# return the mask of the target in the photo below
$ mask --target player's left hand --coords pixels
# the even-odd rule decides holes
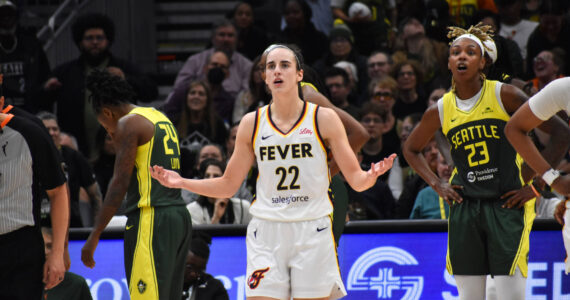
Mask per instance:
[[[514,190],[507,192],[500,197],[500,199],[507,199],[502,206],[504,208],[512,208],[516,206],[516,208],[522,208],[526,202],[536,197],[532,188],[528,185],[517,190]]]
[[[63,281],[66,269],[64,263],[63,255],[56,255],[52,252],[47,256],[46,261],[44,265],[43,272],[43,281],[45,285],[45,289],[48,290],[56,286]]]
[[[376,178],[381,175],[385,173],[387,171],[393,166],[393,163],[394,159],[398,156],[395,154],[391,154],[391,155],[385,158],[381,161],[377,163],[372,163],[370,169],[368,170],[368,174],[373,177]]]
[[[98,244],[99,239],[95,237],[91,234],[89,237],[82,248],[81,257],[81,259],[84,265],[90,268],[94,268],[95,264],[94,257],[94,253],[96,248]]]

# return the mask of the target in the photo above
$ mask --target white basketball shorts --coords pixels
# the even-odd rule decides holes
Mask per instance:
[[[248,225],[246,238],[247,252],[246,297],[262,296],[280,299],[301,298],[317,298],[330,296],[330,299],[337,299],[346,295],[339,269],[333,233],[331,219],[327,216],[315,220],[292,222],[280,222],[264,220],[254,217]]]

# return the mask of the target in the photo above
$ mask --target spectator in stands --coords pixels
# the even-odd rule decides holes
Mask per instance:
[[[47,300],[92,300],[92,296],[85,278],[77,274],[67,271],[66,271],[62,282],[54,288],[45,291],[42,299]],[[53,234],[51,228],[46,227],[42,227],[41,230],[44,242],[46,257],[50,255],[52,250]]]
[[[344,110],[356,119],[360,119],[359,118],[360,109],[349,102],[350,89],[349,78],[347,72],[340,68],[334,67],[327,70],[325,74],[325,84],[327,88],[330,95],[330,99],[333,104],[339,108]],[[353,100],[352,103],[357,102]]]
[[[404,181],[404,189],[397,202],[396,211],[396,218],[401,219],[408,219],[413,208],[415,200],[418,194],[424,187],[428,186],[427,184],[417,173],[413,172]],[[434,173],[437,172],[437,159],[439,151],[437,145],[436,140],[432,139],[423,149],[422,153],[430,168]]]
[[[226,140],[225,147],[227,160],[229,161],[233,153],[235,146],[235,142],[237,134],[237,130],[239,125],[239,123],[235,123],[230,127],[228,137]]]
[[[368,57],[367,64],[367,73],[370,80],[388,75],[393,62],[392,61],[390,56],[385,52],[379,51],[375,51]]]
[[[419,122],[421,120],[422,114],[418,113],[412,113],[404,118],[401,124],[399,132],[400,143],[400,147],[402,147],[409,136],[411,132]],[[409,179],[408,178],[414,174],[414,172],[409,166],[403,155],[399,155],[397,161],[395,160],[395,165],[397,163],[402,170],[402,181],[405,182]],[[394,195],[396,199],[399,199],[400,194],[399,196]]]
[[[374,0],[362,0],[358,1],[367,6],[370,11],[374,11],[374,14],[366,15],[362,15],[358,14],[350,15],[349,10],[350,6],[357,1],[351,0],[331,0],[331,6],[333,17],[341,20],[348,25],[354,33],[355,39],[354,44],[360,53],[367,56],[374,51],[380,50],[385,51],[390,47],[389,40],[389,28],[395,26],[397,14],[394,1]]]
[[[88,102],[90,94],[86,92],[85,79],[94,69],[106,69],[111,73],[126,79],[136,92],[137,100],[145,102],[154,101],[158,93],[156,85],[151,79],[145,76],[131,63],[113,56],[110,49],[115,37],[115,30],[113,22],[109,17],[96,13],[80,15],[72,26],[72,33],[73,39],[81,54],[75,59],[58,66],[53,72],[52,77],[45,82],[44,88],[48,93],[42,107],[51,111],[53,103],[57,102],[57,117],[62,130],[71,134],[77,138],[80,150],[85,157],[92,159],[95,155],[95,137],[100,126],[92,109]]]
[[[64,172],[68,181],[70,201],[70,227],[85,227],[93,225],[89,221],[95,216],[102,205],[102,196],[94,174],[88,162],[81,153],[66,146],[61,145],[60,138],[60,129],[55,115],[48,112],[40,112],[37,116],[43,123],[52,138],[55,145],[59,152]],[[86,220],[82,220],[81,214],[80,203],[87,199],[80,199],[80,189],[84,188],[88,197],[88,202],[91,209],[90,213],[91,217]]]
[[[110,135],[106,131],[102,126],[97,134],[97,139],[96,137],[97,145],[97,156],[93,163],[93,169],[95,173],[98,184],[102,193],[103,197],[106,195],[107,188],[111,178],[112,178],[116,152]]]
[[[447,219],[449,215],[449,205],[435,192],[431,186],[427,186],[418,193],[411,213],[409,217],[411,219]],[[437,163],[437,175],[443,180],[448,181],[451,175],[452,168],[446,161],[442,154],[438,154]]]
[[[231,63],[228,70],[229,76],[223,80],[222,85],[224,89],[234,98],[241,91],[247,89],[249,74],[252,64],[248,58],[236,51],[237,43],[237,31],[234,24],[230,21],[226,19],[221,19],[216,21],[213,25],[211,40],[212,47],[191,56],[187,60],[179,72],[174,84],[174,91],[180,88],[183,90],[191,82],[203,78],[205,67],[208,63],[208,59],[214,51],[223,51],[227,53]],[[170,100],[170,95],[167,100],[167,105]]]
[[[186,205],[192,217],[192,221],[193,225],[208,224],[248,224],[252,217],[249,213],[249,208],[250,202],[239,198],[211,198],[200,195],[197,200]],[[222,177],[225,168],[225,163],[213,158],[209,158],[201,162],[199,171],[201,179]]]
[[[187,91],[186,101],[181,104],[184,106],[179,108],[179,115],[170,117],[178,132],[181,150],[181,156],[183,167],[182,173],[186,176],[191,175],[184,170],[184,166],[193,166],[194,162],[193,158],[203,146],[211,143],[223,144],[227,136],[227,130],[223,121],[214,110],[214,106],[209,85],[204,81],[194,81],[189,84]]]
[[[433,89],[429,96],[427,100],[427,106],[429,107],[435,104],[438,100],[442,98],[443,96],[447,91],[446,89],[442,87],[438,87],[438,88]]]
[[[369,169],[371,162],[378,161],[377,157],[386,157],[388,155],[396,152],[388,152],[389,151],[383,141],[383,136],[387,131],[386,121],[388,114],[387,110],[377,103],[372,101],[364,104],[362,108],[362,114],[360,120],[361,124],[365,127],[371,138],[364,145],[361,150],[362,158],[361,166],[363,170]],[[389,173],[388,171],[387,174],[383,174],[379,179],[385,179]]]
[[[527,43],[531,34],[535,30],[539,23],[521,18],[521,12],[525,0],[495,0],[498,9],[498,13],[501,17],[500,29],[497,33],[501,36],[514,41],[518,46],[523,60],[526,59],[527,51]]]
[[[423,88],[421,85],[423,73],[418,63],[412,60],[406,60],[396,64],[391,71],[391,76],[397,80],[398,86],[398,93],[395,104],[393,108],[393,113],[399,121],[409,114],[416,112],[423,113],[427,107],[426,106],[426,96]]]
[[[392,166],[392,169],[379,177],[375,184],[369,189],[362,192],[356,192],[347,184],[345,184],[349,195],[349,218],[352,220],[363,220],[390,219],[394,217],[395,201],[393,194],[389,185],[390,177],[394,176],[394,170]],[[362,148],[358,157],[362,170],[367,170],[371,167],[371,162],[380,157],[385,157],[386,153],[392,153],[387,145],[383,140],[383,134],[385,133],[387,112],[378,103],[370,101],[364,104],[362,108],[362,115],[360,119],[361,124],[366,128],[370,138]]]
[[[466,29],[470,26],[475,24],[474,19],[473,19],[478,10],[483,9],[491,11],[497,14],[497,8],[493,0],[485,0],[467,1],[447,0],[449,5],[449,9],[451,16],[451,20],[458,26]]]
[[[251,60],[253,60],[262,53],[269,44],[269,37],[265,31],[255,26],[254,12],[250,3],[241,0],[228,15],[228,19],[232,20],[237,30],[238,34],[236,46],[236,50]]]
[[[50,67],[42,46],[36,37],[34,32],[30,32],[22,28],[18,25],[19,19],[19,12],[17,6],[11,1],[0,1],[0,71],[3,75],[3,94],[7,105],[13,105],[24,109],[32,113],[37,113],[42,85],[47,79],[50,71]]]
[[[516,42],[499,34],[496,34],[492,37],[495,44],[496,50],[496,56],[495,61],[487,62],[488,70],[486,71],[487,79],[500,81],[508,83],[513,78],[520,78],[526,74],[524,66],[525,66],[520,49]],[[485,25],[491,26],[494,32],[499,32],[503,30],[499,21],[498,15],[490,11],[484,10],[479,10],[476,16],[477,22],[481,22]],[[484,54],[488,56],[490,52],[488,51]]]
[[[399,27],[399,33],[394,46],[394,57],[402,57],[406,59],[412,59],[419,62],[423,72],[422,81],[417,83],[427,86],[438,79],[442,81],[448,82],[447,62],[448,52],[448,47],[445,43],[434,40],[426,36],[425,29],[418,19],[412,17],[402,20]]]
[[[218,144],[211,143],[206,145],[202,146],[197,155],[193,161],[193,165],[191,167],[192,173],[189,173],[191,177],[188,178],[201,178],[200,166],[204,160],[210,159],[214,159],[225,164],[227,162],[227,158],[224,154],[222,147]],[[249,201],[253,198],[252,194],[246,186],[245,180],[233,197],[234,198],[245,199]],[[186,190],[182,190],[182,196],[186,203],[190,203],[195,201],[198,199],[199,195]]]
[[[375,79],[370,82],[369,87],[370,101],[378,104],[386,113],[384,125],[385,125],[385,132],[382,137],[385,147],[387,147],[387,151],[391,153],[400,153],[400,140],[397,133],[397,120],[393,113],[393,109],[398,93],[397,83],[391,76],[385,76],[379,79]]]
[[[447,32],[447,27],[452,25],[450,17],[449,5],[446,0],[427,0],[425,7],[425,11],[423,11],[425,14],[424,18],[420,18],[423,22],[426,31],[426,35],[430,38],[441,42],[448,43]],[[413,1],[404,1],[409,3]],[[417,16],[422,14],[418,14]]]
[[[184,274],[184,279],[182,295],[182,300],[229,300],[228,294],[222,282],[211,275],[205,272],[210,253],[209,245],[211,242],[211,238],[205,234],[199,234],[193,233],[193,238],[190,244],[190,248],[187,256]]]
[[[542,51],[534,58],[533,62],[533,66],[534,74],[537,76],[528,82],[532,82],[532,88],[539,92],[542,88],[555,79],[565,77],[561,74],[565,66],[564,58],[565,54],[563,49],[558,48],[554,48],[556,49]]]
[[[223,83],[225,79],[230,77],[230,60],[226,52],[219,50],[215,50],[206,57],[206,63],[201,73],[197,78],[208,83],[210,96],[213,108],[216,113],[224,122],[231,123],[233,108],[235,102],[234,98],[229,92],[225,90]],[[185,105],[185,101],[189,94],[189,87],[192,82],[185,86],[180,86],[176,87],[169,96],[168,102],[164,105],[163,109],[169,118],[176,119],[175,115],[180,114],[180,107]]]
[[[359,95],[358,90],[359,80],[358,75],[357,68],[355,64],[351,62],[343,60],[343,61],[336,62],[333,66],[334,67],[342,69],[346,72],[349,78],[349,86],[350,90],[349,101],[355,101],[356,104],[360,103],[360,99],[362,96]],[[359,101],[353,100],[351,99],[358,99]],[[366,102],[365,100],[361,102]]]
[[[312,16],[312,11],[308,4],[303,0],[288,0],[285,5],[284,15],[286,26],[281,32],[278,41],[282,43],[294,44],[298,46],[302,53],[306,64],[311,65],[321,57],[326,50],[327,38],[325,34],[317,30],[314,25],[310,20]]]
[[[395,203],[392,188],[389,184],[395,179],[394,175],[399,174],[399,170],[395,170],[393,166],[389,173],[378,178],[376,182],[370,189],[360,192],[355,191],[345,182],[345,187],[348,193],[348,208],[347,212],[349,220],[368,220],[391,219],[394,217]],[[385,144],[382,140],[383,123],[386,112],[376,103],[372,102],[368,102],[363,105],[362,110],[363,114],[360,120],[361,124],[365,127],[369,134],[370,138],[360,151],[357,156],[362,169],[366,170],[370,168],[370,163],[365,162],[380,154],[373,154],[380,148],[379,153],[383,153],[387,152]],[[399,188],[395,186],[396,191]],[[401,192],[401,189],[396,192]]]
[[[542,50],[550,50],[557,47],[563,49],[566,53],[570,53],[570,27],[570,23],[566,15],[568,11],[568,1],[548,0],[543,0],[540,9],[540,21],[539,25],[530,36],[528,41],[526,65],[527,65],[528,78],[532,78],[537,75],[530,72],[533,71],[533,60]],[[570,74],[570,64],[567,64],[561,73],[566,74]]]
[[[315,26],[316,30],[323,32],[327,36],[328,36],[333,26],[333,18],[332,13],[330,9],[330,0],[305,0],[311,9],[312,13],[311,21]]]
[[[313,67],[319,74],[324,74],[327,68],[333,67],[337,62],[346,61],[353,63],[356,68],[356,75],[358,79],[356,90],[358,97],[365,91],[368,83],[367,66],[367,58],[359,54],[357,50],[353,47],[354,42],[354,38],[350,29],[345,25],[337,25],[332,29],[327,43],[328,47],[328,51],[325,52],[324,56],[316,62]]]
[[[270,95],[267,91],[265,84],[262,77],[263,66],[259,65],[260,57],[258,57],[253,61],[252,70],[249,76],[248,86],[249,88],[240,92],[235,100],[232,121],[237,124],[241,119],[247,112],[255,111],[257,108],[269,103],[271,99]]]

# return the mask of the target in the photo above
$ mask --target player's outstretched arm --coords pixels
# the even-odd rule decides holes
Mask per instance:
[[[178,173],[165,169],[159,166],[154,166],[150,167],[150,172],[151,176],[165,186],[173,188],[182,188],[207,197],[218,198],[228,198],[235,194],[249,171],[254,161],[254,155],[252,143],[252,136],[254,128],[255,118],[255,111],[245,115],[239,125],[236,140],[235,148],[231,158],[222,177],[198,180],[182,178]]]
[[[350,146],[339,117],[332,109],[320,107],[318,114],[318,121],[319,129],[325,142],[330,145],[334,157],[344,176],[352,188],[356,191],[363,191],[368,189],[374,185],[378,176],[380,176],[391,168],[396,155],[394,154],[375,164],[371,164],[371,168],[368,172],[362,171],[353,151]]]
[[[462,198],[454,189],[462,188],[458,186],[451,186],[446,182],[441,180],[430,168],[421,151],[434,135],[437,130],[442,126],[439,117],[439,113],[437,105],[433,105],[425,112],[419,124],[414,129],[406,141],[402,150],[404,156],[412,168],[449,204],[453,201],[461,202]]]

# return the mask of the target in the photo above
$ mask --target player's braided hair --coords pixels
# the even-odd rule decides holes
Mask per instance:
[[[448,44],[452,45],[457,39],[459,37],[466,34],[470,34],[474,36],[481,41],[481,45],[486,51],[490,51],[490,50],[485,43],[485,41],[492,41],[492,37],[494,33],[490,25],[484,25],[481,21],[477,25],[471,26],[466,30],[463,28],[452,26],[447,27],[449,30],[447,36],[452,41]],[[485,74],[481,70],[480,75],[482,83],[484,83],[486,78]],[[455,82],[453,78],[452,79],[451,89],[455,94]],[[482,53],[483,56],[483,50]]]
[[[463,28],[452,26],[447,27],[449,30],[447,36],[451,40],[450,45],[454,42],[456,38],[462,35],[466,34],[470,34],[476,37],[483,43],[483,48],[484,46],[486,50],[490,50],[485,46],[484,42],[488,40],[492,41],[492,37],[494,33],[490,25],[484,25],[481,21],[477,25],[471,26],[466,30]]]
[[[87,76],[86,84],[87,89],[91,92],[90,98],[89,98],[96,113],[100,113],[103,106],[116,106],[127,103],[136,103],[136,94],[133,89],[126,80],[118,76],[110,74],[107,70],[94,70]]]

